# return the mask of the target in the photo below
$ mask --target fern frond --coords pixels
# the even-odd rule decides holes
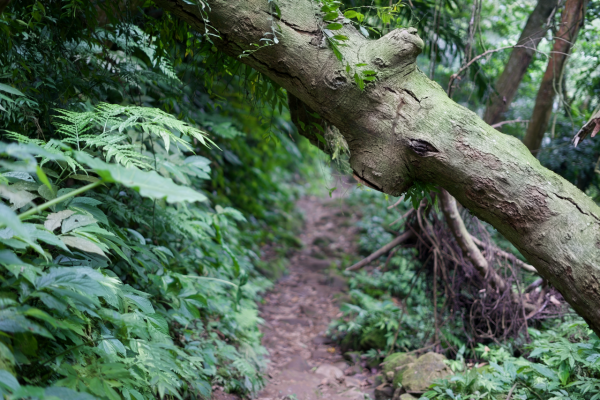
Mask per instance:
[[[6,133],[6,138],[13,140],[20,143],[27,144],[34,144],[42,147],[46,143],[42,140],[38,139],[33,139],[18,133],[10,131],[5,131]]]

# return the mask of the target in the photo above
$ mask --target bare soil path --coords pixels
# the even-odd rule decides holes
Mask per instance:
[[[349,209],[336,200],[309,197],[301,200],[298,205],[305,215],[305,225],[301,238],[304,248],[291,257],[288,275],[279,280],[265,298],[265,303],[260,309],[260,315],[265,321],[262,329],[264,334],[263,344],[270,352],[269,381],[265,389],[259,393],[259,398],[273,400],[278,399],[301,400],[324,399],[345,400],[350,399],[363,400],[367,394],[373,399],[373,374],[360,360],[348,361],[326,337],[327,327],[332,320],[339,316],[339,306],[347,297],[347,286],[345,280],[336,271],[336,265],[344,255],[356,253],[356,218]]]

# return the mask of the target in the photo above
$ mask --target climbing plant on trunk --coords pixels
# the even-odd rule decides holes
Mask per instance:
[[[565,298],[596,332],[600,334],[600,208],[580,190],[556,174],[544,168],[518,139],[500,133],[485,123],[474,113],[450,100],[443,89],[424,75],[416,66],[416,58],[424,46],[415,29],[395,30],[376,40],[368,40],[344,18],[336,19],[336,34],[348,38],[333,50],[328,43],[331,34],[318,5],[310,0],[279,0],[276,12],[268,0],[212,0],[203,7],[184,0],[160,0],[161,5],[203,33],[208,21],[219,37],[213,38],[216,47],[230,56],[237,57],[252,49],[276,26],[277,42],[246,55],[241,61],[261,72],[286,89],[309,108],[340,131],[349,146],[351,167],[356,175],[373,188],[392,195],[400,195],[417,182],[426,182],[443,187],[477,217],[491,224],[519,249],[532,265],[563,294]],[[360,81],[356,77],[375,76],[372,81]]]

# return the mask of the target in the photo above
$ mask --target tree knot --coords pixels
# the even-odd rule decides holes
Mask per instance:
[[[409,139],[409,143],[408,145],[410,149],[418,155],[423,157],[433,155],[430,153],[438,153],[438,151],[433,145],[428,142],[424,140],[418,139]]]
[[[404,66],[415,63],[417,57],[422,51],[424,47],[424,43],[417,33],[416,28],[409,28],[407,29],[398,29],[394,30],[377,40],[369,42],[369,44],[366,48],[366,56],[369,61],[380,69],[384,69]]]

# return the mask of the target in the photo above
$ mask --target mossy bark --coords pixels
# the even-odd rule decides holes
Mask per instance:
[[[490,223],[512,242],[538,271],[562,293],[565,298],[596,332],[600,334],[600,208],[580,190],[556,174],[544,168],[518,139],[500,133],[485,123],[474,113],[452,101],[440,86],[426,77],[417,67],[415,61],[424,46],[415,29],[396,30],[377,40],[367,40],[348,23],[339,32],[349,37],[348,46],[339,48],[345,58],[341,63],[326,43],[322,30],[323,24],[318,4],[309,0],[279,0],[282,18],[270,14],[268,0],[210,0],[207,14],[211,24],[219,33],[221,39],[214,39],[218,48],[235,58],[270,32],[272,23],[279,25],[282,33],[278,44],[261,49],[241,60],[268,76],[338,129],[346,139],[351,153],[350,163],[356,175],[377,189],[392,195],[400,195],[416,180],[430,182],[443,187],[476,216]],[[198,7],[183,0],[159,0],[162,6],[204,33],[205,26]],[[352,77],[358,63],[368,64],[360,69],[377,71],[377,81],[367,84],[364,92],[358,88]],[[346,72],[347,63],[353,68],[351,75]]]

